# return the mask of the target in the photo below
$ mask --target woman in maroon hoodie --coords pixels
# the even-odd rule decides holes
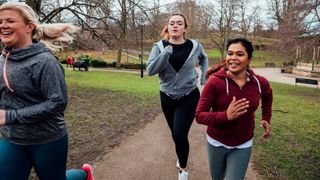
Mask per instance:
[[[227,54],[224,66],[217,66],[217,71],[213,70],[206,85],[203,90],[196,112],[196,119],[199,124],[203,124],[207,126],[208,153],[211,175],[213,180],[222,180],[225,176],[227,180],[244,179],[251,154],[251,147],[253,142],[254,128],[254,113],[258,107],[261,98],[262,117],[261,125],[264,129],[263,137],[268,138],[270,131],[270,123],[273,97],[271,88],[269,83],[265,78],[255,74],[249,67],[250,62],[252,58],[253,48],[251,42],[243,38],[236,38],[227,41]]]

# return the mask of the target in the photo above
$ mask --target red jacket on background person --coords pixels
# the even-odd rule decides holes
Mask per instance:
[[[241,88],[226,74],[226,70],[223,68],[216,73],[212,74],[203,90],[196,112],[196,121],[200,124],[208,125],[207,133],[210,137],[228,146],[236,146],[244,143],[253,138],[254,132],[254,113],[258,107],[261,98],[262,119],[268,121],[270,125],[270,121],[272,110],[272,103],[273,97],[272,90],[268,81],[263,77],[255,74],[251,69],[247,69],[248,78],[246,84]],[[235,96],[237,100],[245,97],[250,103],[247,113],[235,120],[231,121],[227,120],[227,110],[229,105],[232,100],[233,96]]]
[[[70,56],[68,57],[66,63],[67,61],[67,65],[73,65],[75,61],[75,58],[72,56]]]

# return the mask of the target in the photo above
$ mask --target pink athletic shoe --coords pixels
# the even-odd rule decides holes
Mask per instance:
[[[85,180],[94,180],[93,175],[92,177],[92,173],[91,166],[89,164],[85,164],[82,166],[82,170],[86,171],[87,175],[87,179]]]

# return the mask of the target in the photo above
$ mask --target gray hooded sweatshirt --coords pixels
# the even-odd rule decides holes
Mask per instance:
[[[6,70],[4,73],[5,56],[1,54],[0,61],[0,75],[1,79],[0,90],[0,109],[6,110],[6,118],[5,125],[0,127],[0,131],[3,137],[13,143],[26,145],[46,143],[54,141],[66,135],[67,131],[64,119],[64,111],[67,105],[67,94],[63,68],[53,55],[49,51],[42,42],[34,42],[33,44],[25,48],[16,49],[12,50],[6,49],[7,57]],[[10,90],[4,80],[4,75],[6,76],[9,86],[13,91]]]
[[[202,86],[206,83],[205,74],[208,68],[208,59],[202,45],[198,42],[196,40],[190,39],[193,44],[193,48],[190,53],[186,61],[179,71],[177,72],[174,68],[169,62],[170,55],[172,54],[172,50],[167,46],[164,48],[162,40],[161,40],[154,45],[151,51],[148,61],[146,65],[147,73],[150,75],[154,75],[158,73],[160,80],[160,89],[162,92],[176,96],[185,95],[189,93],[197,87],[197,78],[195,74],[195,67],[198,62],[199,66],[200,64],[201,74],[200,82]]]

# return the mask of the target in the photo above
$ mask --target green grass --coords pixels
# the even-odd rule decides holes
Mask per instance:
[[[75,84],[79,86],[83,86],[95,88],[105,88],[114,91],[119,91],[127,93],[132,93],[136,94],[141,97],[148,96],[154,96],[159,93],[159,80],[157,76],[152,76],[152,77],[145,75],[144,78],[140,78],[140,74],[121,73],[113,72],[102,72],[92,71],[88,72],[76,71],[66,71],[66,80],[71,84]]]
[[[276,66],[277,67],[281,67],[284,61],[284,59],[277,55],[272,54],[272,52],[264,51],[254,51],[253,56],[253,58],[250,64],[251,67],[264,67],[266,62],[273,62]]]
[[[205,50],[208,56],[208,58],[215,58],[220,59],[220,51],[217,49],[212,49],[208,50]]]
[[[276,83],[272,83],[274,97],[273,110],[273,114],[271,123],[272,131],[272,137],[267,141],[261,139],[262,129],[258,125],[259,120],[257,122],[257,129],[255,138],[254,153],[255,165],[261,173],[262,173],[269,179],[320,179],[320,136],[320,93],[319,89],[287,85]],[[258,111],[256,120],[258,120],[262,113]]]

